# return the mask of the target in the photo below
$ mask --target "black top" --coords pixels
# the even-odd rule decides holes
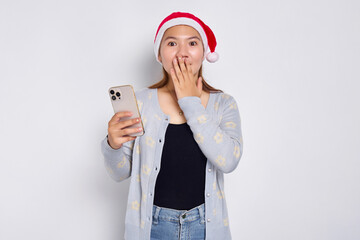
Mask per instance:
[[[206,162],[207,160],[194,139],[193,134],[187,123],[181,124],[169,124],[165,136],[165,140],[162,154],[160,171],[157,178],[155,187],[154,204],[158,206],[180,210],[189,210],[204,203],[205,179]]]

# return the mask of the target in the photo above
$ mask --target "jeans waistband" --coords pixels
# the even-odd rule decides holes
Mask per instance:
[[[205,205],[204,203],[200,205],[189,210],[179,210],[161,207],[154,205],[153,206],[153,224],[157,224],[159,219],[167,221],[180,222],[181,224],[185,222],[189,222],[201,219],[201,223],[205,223]]]

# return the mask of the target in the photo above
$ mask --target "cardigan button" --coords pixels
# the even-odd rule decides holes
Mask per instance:
[[[210,197],[210,193],[207,193],[206,196],[209,197]]]
[[[210,222],[212,220],[209,218],[208,217],[207,222]]]
[[[209,167],[208,172],[211,172],[213,170],[210,168]]]

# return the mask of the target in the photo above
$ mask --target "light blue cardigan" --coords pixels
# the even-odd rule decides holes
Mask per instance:
[[[191,129],[195,139],[203,153],[207,157],[205,193],[206,240],[227,240],[231,239],[227,209],[224,191],[224,173],[229,173],[237,167],[243,151],[243,146],[240,117],[236,102],[230,95],[223,93],[211,93],[206,109],[202,106],[200,98],[192,96],[182,98],[178,102]],[[137,99],[145,131],[144,135],[126,143],[118,150],[112,149],[107,142],[107,138],[103,139],[101,147],[105,162],[105,166],[111,177],[116,181],[121,181],[131,176],[125,224],[125,240],[149,240],[151,231],[153,202],[156,179],[160,169],[161,156],[165,138],[165,134],[169,121],[169,116],[163,113],[158,102],[157,89],[150,89],[146,88],[136,92]]]

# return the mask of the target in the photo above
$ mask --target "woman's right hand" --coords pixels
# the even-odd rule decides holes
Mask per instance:
[[[111,148],[116,149],[114,150],[121,148],[122,144],[129,141],[136,139],[136,136],[127,136],[130,134],[140,132],[142,131],[142,128],[126,128],[133,125],[141,121],[141,119],[140,118],[136,118],[128,120],[120,120],[123,118],[132,116],[132,112],[118,112],[112,117],[108,124],[108,142]]]

